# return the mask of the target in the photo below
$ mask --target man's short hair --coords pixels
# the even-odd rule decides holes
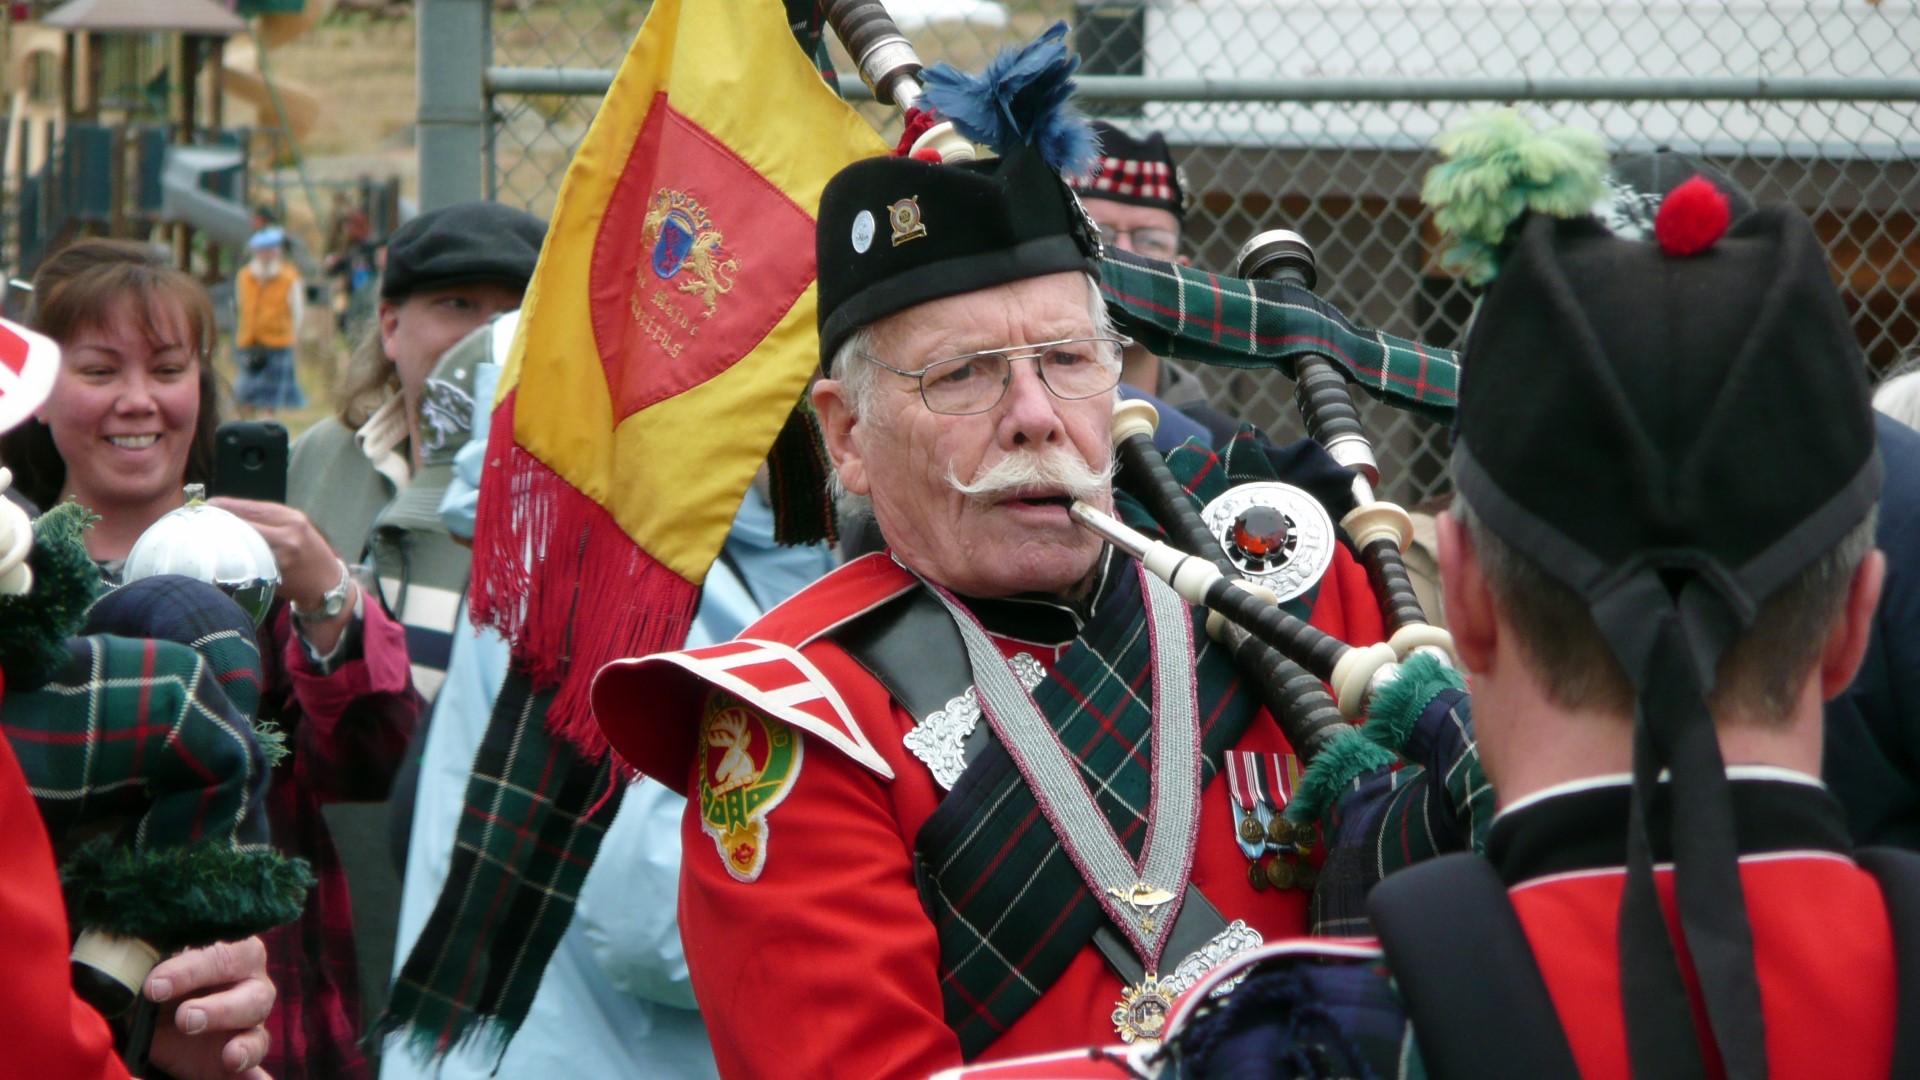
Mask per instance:
[[[1517,635],[1518,644],[1552,702],[1559,707],[1603,710],[1631,718],[1636,696],[1624,670],[1604,640],[1585,600],[1534,559],[1485,526],[1464,497],[1456,497],[1450,511],[1465,529],[1499,612]],[[1874,545],[1877,512],[1870,514],[1829,551],[1818,557],[1761,604],[1753,626],[1737,638],[1720,661],[1709,705],[1717,720],[1735,714],[1754,720],[1784,723],[1801,688],[1817,664],[1829,629],[1840,615],[1855,571]]]

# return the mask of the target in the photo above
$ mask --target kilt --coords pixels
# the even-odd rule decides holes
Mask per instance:
[[[296,409],[306,406],[306,398],[298,382],[295,360],[295,349],[254,347],[237,348],[235,354],[238,373],[234,388],[234,398],[237,404],[259,407],[283,409]]]

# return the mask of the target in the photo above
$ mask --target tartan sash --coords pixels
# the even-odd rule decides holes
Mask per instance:
[[[959,1038],[964,1058],[973,1060],[1040,999],[1108,919],[1043,815],[1007,751],[995,740],[982,749],[916,836],[916,882],[940,943],[944,1018]],[[1140,857],[1151,785],[1151,698],[1148,632],[1138,575],[1116,566],[1109,592],[1049,678],[1034,691],[1035,702],[1082,769],[1084,781],[1131,857]],[[1202,503],[1234,484],[1256,480],[1307,481],[1337,515],[1349,476],[1309,443],[1278,450],[1246,429],[1221,458],[1191,443],[1170,457],[1169,465]],[[1228,652],[1206,637],[1203,612],[1195,611],[1195,678],[1201,734],[1203,790],[1261,707],[1241,681]],[[1121,515],[1144,530],[1158,530],[1137,503],[1116,492]],[[1286,605],[1300,619],[1309,616],[1317,588]]]
[[[551,687],[535,692],[528,675],[517,666],[509,671],[475,759],[457,831],[446,885],[392,988],[391,997],[370,1038],[401,1031],[408,1047],[424,1060],[471,1038],[501,1053],[528,1013],[549,960],[571,918],[581,888],[626,787],[616,781],[612,756],[590,761],[550,733],[543,719],[556,691]]]
[[[1442,423],[1450,422],[1457,403],[1459,364],[1454,352],[1358,326],[1312,291],[1293,283],[1244,280],[1109,249],[1100,266],[1101,289],[1120,329],[1156,355],[1214,365],[1247,368],[1279,367],[1291,378],[1293,357],[1306,353],[1324,355],[1374,397]]]

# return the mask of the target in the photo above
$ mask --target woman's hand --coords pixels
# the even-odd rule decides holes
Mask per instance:
[[[275,503],[216,496],[208,502],[241,518],[258,530],[273,553],[282,579],[276,595],[293,603],[297,612],[313,612],[319,608],[326,593],[340,585],[344,563],[303,511]],[[352,618],[354,596],[350,587],[347,606],[336,616],[319,622],[306,622],[301,629],[307,641],[322,655],[329,653]]]
[[[235,943],[218,943],[207,948],[187,950],[155,966],[145,982],[146,997],[165,1006],[155,1032],[151,1057],[154,1064],[182,1080],[269,1080],[260,1066],[271,1043],[264,1025],[277,994],[266,972],[266,950],[257,936]]]

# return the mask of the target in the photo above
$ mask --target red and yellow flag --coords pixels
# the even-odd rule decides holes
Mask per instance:
[[[887,151],[869,124],[833,93],[795,41],[779,0],[656,0],[568,171],[523,311],[498,400],[478,513],[471,606],[475,620],[502,630],[537,683],[561,684],[548,718],[552,729],[592,753],[606,746],[588,711],[587,686],[604,661],[682,645],[705,577],[746,489],[818,363],[813,218],[825,183],[846,164]]]

